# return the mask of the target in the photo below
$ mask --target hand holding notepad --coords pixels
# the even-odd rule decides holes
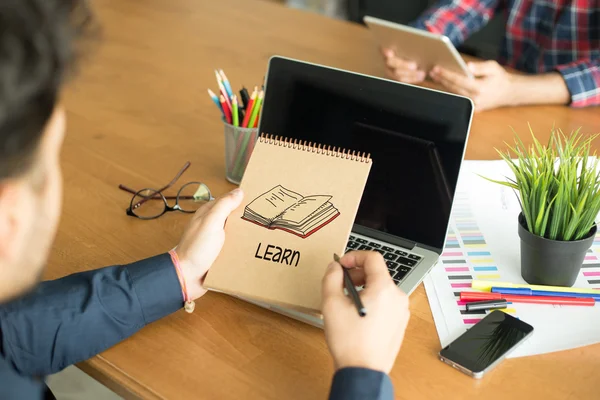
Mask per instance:
[[[268,137],[261,137],[255,148],[240,186],[245,194],[245,203],[231,214],[225,227],[226,237],[224,248],[206,278],[205,285],[211,289],[254,300],[295,308],[302,311],[319,312],[321,299],[320,288],[321,279],[333,253],[343,254],[356,214],[371,166],[370,157],[304,143],[299,143]]]

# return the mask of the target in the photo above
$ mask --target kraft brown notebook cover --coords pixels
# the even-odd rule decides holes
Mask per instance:
[[[268,136],[261,136],[256,144],[240,185],[245,195],[242,205],[232,213],[225,226],[226,237],[224,247],[205,279],[205,287],[240,297],[293,308],[309,312],[320,312],[321,282],[326,267],[333,260],[333,253],[343,254],[358,208],[371,167],[370,157],[344,150]]]

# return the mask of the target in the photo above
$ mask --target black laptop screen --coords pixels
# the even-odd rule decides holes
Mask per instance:
[[[346,148],[371,154],[373,165],[355,222],[355,224],[439,249],[443,246],[471,117],[471,104],[467,99],[355,74],[274,57],[270,63],[263,112],[260,124],[261,132]]]

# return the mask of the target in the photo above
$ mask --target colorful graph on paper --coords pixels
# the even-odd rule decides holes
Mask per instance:
[[[469,161],[462,168],[445,247],[438,263],[424,281],[425,287],[442,347],[486,316],[486,311],[466,312],[465,304],[460,301],[460,292],[471,291],[471,283],[473,279],[519,283],[525,283],[520,274],[520,241],[517,231],[517,217],[520,211],[519,203],[514,193],[503,187],[484,180],[480,175],[500,180],[510,172],[502,161]],[[520,304],[510,304],[504,311],[533,325],[536,331],[528,343],[519,347],[511,356],[515,357],[568,349],[600,341],[600,324],[590,324],[589,321],[600,320],[600,303],[595,307],[584,307]],[[600,233],[587,255],[579,276],[574,286],[579,287],[600,289]]]
[[[486,315],[486,311],[466,311],[464,302],[460,302],[460,291],[470,291],[472,280],[503,280],[492,256],[491,252],[471,210],[468,192],[459,192],[455,197],[455,204],[453,209],[451,226],[449,230],[444,251],[441,256],[442,267],[448,280],[448,284],[453,292],[458,307],[465,325],[472,325],[478,322]],[[510,307],[502,311],[515,315],[517,310]]]

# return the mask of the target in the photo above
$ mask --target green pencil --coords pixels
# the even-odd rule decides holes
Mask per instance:
[[[239,123],[238,104],[237,97],[238,96],[234,95],[232,97],[232,106],[233,120],[233,124],[235,127],[239,127]]]
[[[259,94],[257,99],[253,106],[252,114],[249,122],[248,125],[249,128],[253,128],[254,126],[260,110],[264,96],[264,92],[262,90]]]

